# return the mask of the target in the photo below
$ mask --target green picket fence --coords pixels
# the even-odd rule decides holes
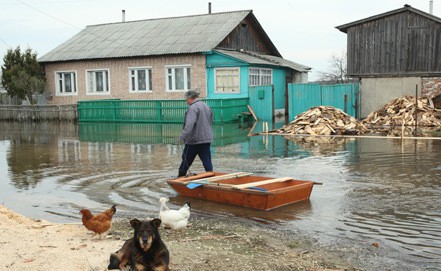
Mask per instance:
[[[152,123],[182,123],[188,106],[185,101],[181,100],[95,100],[91,101],[79,101],[77,106],[78,110],[78,118],[79,122],[110,122],[135,123],[139,122]],[[248,98],[240,98],[236,99],[208,99],[204,100],[212,109],[214,116],[214,123],[225,123],[238,121],[240,115],[244,112],[248,112],[247,104],[249,103]]]

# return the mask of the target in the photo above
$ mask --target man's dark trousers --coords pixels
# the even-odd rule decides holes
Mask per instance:
[[[206,171],[209,172],[213,171],[213,167],[211,161],[211,156],[210,147],[211,143],[206,143],[202,144],[198,144],[192,145],[186,144],[184,148],[182,156],[182,161],[179,170],[178,176],[185,176],[189,168],[192,164],[197,155],[200,158]]]

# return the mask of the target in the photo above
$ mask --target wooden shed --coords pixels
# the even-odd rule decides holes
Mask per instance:
[[[361,113],[362,117],[377,109],[390,100],[405,95],[415,95],[416,90],[422,95],[433,95],[441,93],[441,18],[414,8],[407,4],[404,7],[377,15],[335,27],[339,30],[347,34],[347,63],[348,75],[361,79]]]

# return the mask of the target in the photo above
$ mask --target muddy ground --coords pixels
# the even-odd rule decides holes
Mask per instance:
[[[170,252],[171,258],[170,270],[181,271],[268,270],[272,271],[305,270],[315,271],[348,270],[366,270],[357,267],[350,255],[359,253],[359,249],[342,245],[331,247],[325,247],[318,244],[313,238],[268,228],[256,222],[238,218],[219,215],[208,215],[194,214],[190,219],[191,225],[182,233],[160,228],[161,235]],[[111,230],[105,238],[99,239],[86,230],[81,223],[65,224],[54,223],[43,220],[33,220],[16,213],[0,204],[0,243],[3,249],[0,255],[0,270],[26,270],[43,271],[47,270],[96,271],[107,270],[110,254],[118,250],[133,233],[129,223],[129,218],[114,220]]]
[[[349,263],[343,254],[348,253],[348,248],[340,248],[340,251],[332,251],[320,246],[310,239],[288,233],[283,233],[260,226],[249,221],[236,218],[200,216],[191,218],[191,224],[183,233],[161,228],[161,235],[170,252],[172,270],[192,271],[235,270],[275,270],[279,271],[300,270],[362,270]],[[129,238],[132,232],[127,220],[118,220],[114,225],[111,233],[115,239]]]

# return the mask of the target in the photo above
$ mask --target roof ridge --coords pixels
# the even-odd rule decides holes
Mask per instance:
[[[116,24],[132,23],[139,22],[151,21],[160,20],[164,20],[182,18],[198,17],[203,16],[216,15],[220,14],[237,13],[248,12],[246,13],[251,13],[254,11],[251,9],[247,10],[227,11],[222,12],[210,13],[203,14],[199,14],[180,16],[166,17],[156,18],[142,19],[130,21],[118,22],[111,22],[98,24],[86,25],[86,27],[96,26],[100,26]]]

